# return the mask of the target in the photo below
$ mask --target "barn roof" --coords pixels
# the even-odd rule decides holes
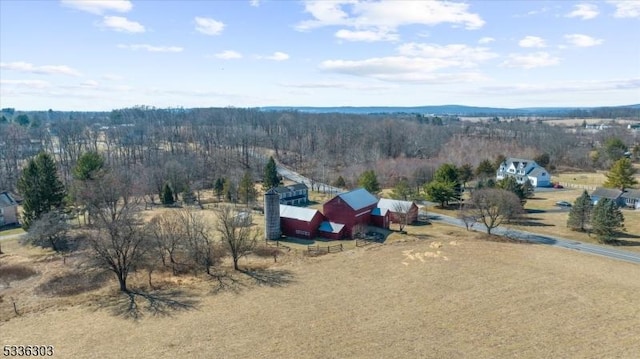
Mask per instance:
[[[593,197],[613,199],[613,200],[617,199],[621,196],[623,192],[621,190],[617,189],[608,188],[604,188],[600,187],[602,188],[598,188],[590,195]]]
[[[17,203],[14,199],[9,193],[5,191],[6,192],[0,192],[0,207],[8,207],[16,205]]]
[[[315,215],[319,213],[318,210],[300,207],[285,205],[280,205],[280,218],[287,218],[294,219],[302,221],[310,222]]]
[[[387,208],[383,208],[377,207],[372,210],[371,214],[375,216],[385,216],[389,211]]]
[[[404,211],[405,209],[408,210],[412,207],[414,203],[410,201],[406,201],[390,199],[382,198],[378,202],[377,207],[388,210],[392,212],[399,212],[400,210]]]
[[[354,210],[358,210],[363,208],[377,203],[378,199],[366,190],[364,188],[361,188],[337,195]]]
[[[319,231],[330,233],[340,233],[344,227],[344,224],[334,223],[336,222],[323,221],[319,227]]]

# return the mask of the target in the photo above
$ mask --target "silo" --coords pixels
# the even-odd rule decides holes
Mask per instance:
[[[280,226],[280,210],[279,195],[275,190],[271,189],[265,193],[264,198],[264,206],[265,228],[265,235],[267,240],[276,240],[280,238],[281,231]]]

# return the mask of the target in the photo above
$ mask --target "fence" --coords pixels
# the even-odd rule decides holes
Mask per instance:
[[[282,245],[280,241],[276,240],[277,241],[267,240],[266,242],[268,247],[269,246],[276,247],[280,249],[286,249],[287,252],[291,251],[292,248],[286,245],[283,244]]]
[[[333,253],[343,251],[343,245],[341,244],[335,244],[337,245],[320,246],[321,245],[311,246],[307,246],[307,250],[309,254],[315,255],[319,255],[329,253]]]
[[[596,186],[586,185],[572,183],[564,182],[557,182],[565,188],[575,188],[584,189],[590,191],[594,191],[596,188]]]

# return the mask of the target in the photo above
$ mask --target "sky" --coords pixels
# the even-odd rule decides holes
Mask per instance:
[[[101,111],[136,106],[148,106],[161,108],[291,106],[412,106],[452,104],[499,107],[614,106],[640,103],[640,0],[606,1],[513,1],[341,0],[268,0],[196,1],[62,0],[58,1],[0,0],[0,106],[26,110]]]

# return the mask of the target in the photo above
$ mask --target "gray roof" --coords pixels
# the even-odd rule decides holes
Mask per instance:
[[[305,190],[309,188],[304,184],[302,183],[296,183],[296,184],[285,186],[280,186],[270,189],[278,193],[285,193],[294,191],[299,190]]]
[[[7,192],[6,191],[4,192],[0,192],[0,207],[8,207],[12,206],[17,205],[17,203],[13,197]]]
[[[377,203],[378,199],[362,187],[339,195],[338,196],[350,206],[354,210],[358,210],[363,208]]]
[[[297,219],[297,220],[309,222],[312,220],[315,215],[319,213],[318,210],[300,207],[285,205],[280,205],[280,217],[283,218]]]
[[[336,222],[323,221],[319,227],[319,231],[331,233],[340,233],[344,226],[344,224],[334,223]]]
[[[542,167],[536,167],[527,174],[535,177],[539,176],[543,173],[548,173],[548,171]]]
[[[414,203],[410,201],[406,201],[398,200],[391,199],[381,198],[378,202],[377,208],[378,207],[382,209],[386,209],[392,212],[398,212],[400,208],[400,210],[408,210],[412,207]]]
[[[625,190],[621,197],[623,198],[636,199],[640,199],[640,190],[628,189],[626,190]]]
[[[621,196],[623,192],[622,191],[618,189],[608,188],[598,188],[590,195],[593,197],[604,198],[613,199],[617,199]]]
[[[287,186],[287,188],[289,188],[293,190],[305,190],[309,188],[303,183],[298,183],[291,185]]]

